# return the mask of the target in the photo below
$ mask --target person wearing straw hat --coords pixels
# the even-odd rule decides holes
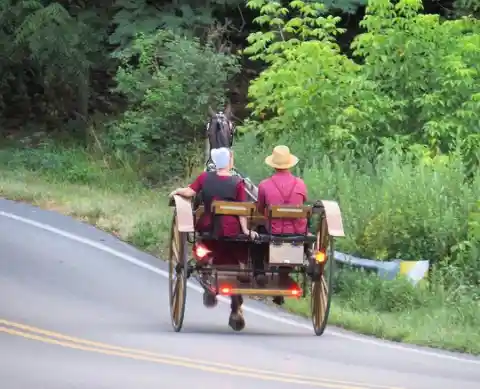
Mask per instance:
[[[233,201],[246,201],[245,186],[243,180],[231,174],[231,170],[233,166],[233,154],[230,149],[223,147],[211,150],[211,159],[215,165],[216,170],[202,172],[188,187],[176,189],[170,193],[170,197],[177,195],[188,198],[194,198],[198,193],[202,195],[205,211],[197,223],[195,230],[209,232],[213,221],[210,211],[210,205],[214,200]],[[201,243],[214,253],[214,264],[223,265],[239,265],[244,268],[246,266],[242,263],[248,255],[248,246],[242,242],[232,242],[217,240],[209,240]],[[235,236],[242,233],[254,239],[258,236],[257,232],[248,230],[247,218],[227,215],[220,216],[219,236]],[[229,325],[236,330],[242,329],[245,325],[242,309],[243,299],[241,295],[231,296],[231,312],[229,320]],[[203,301],[205,306],[209,307],[217,305],[216,297],[205,292]]]
[[[295,176],[291,173],[290,169],[297,165],[299,159],[291,153],[289,147],[282,145],[274,147],[272,154],[265,158],[265,163],[269,166],[275,169],[275,173],[268,178],[260,182],[258,189],[258,199],[257,206],[260,213],[264,213],[268,205],[303,205],[307,200],[307,189],[304,181],[300,178]],[[291,220],[287,219],[272,220],[271,228],[272,234],[303,234],[306,228],[307,221],[302,219]]]
[[[290,169],[297,165],[299,159],[291,153],[289,147],[283,145],[279,145],[273,148],[273,153],[265,158],[265,163],[275,170],[274,174],[260,182],[258,189],[258,195],[257,206],[259,213],[265,214],[266,210],[269,205],[293,205],[302,206],[307,200],[307,189],[304,181],[300,178],[295,176],[291,173]],[[277,219],[271,221],[271,233],[274,235],[304,234],[307,226],[307,219]],[[263,254],[256,255],[256,269],[263,268],[263,260],[266,254],[264,250]],[[283,304],[283,298],[275,297],[274,302],[278,304]],[[257,283],[263,276],[261,270],[257,276]]]

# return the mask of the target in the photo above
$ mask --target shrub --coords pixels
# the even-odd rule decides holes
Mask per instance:
[[[115,189],[122,190],[128,190],[139,185],[137,176],[126,170],[106,165],[106,161],[98,160],[84,148],[78,147],[72,147],[66,148],[50,142],[46,142],[35,148],[8,148],[0,150],[0,165],[13,170],[18,169],[22,169],[38,173],[50,180],[55,182],[64,183],[94,185],[101,187],[110,187],[115,186]]]
[[[392,146],[386,147],[374,159],[367,155],[360,159],[354,153],[341,157],[318,154],[308,155],[302,151],[302,140],[290,142],[286,139],[293,153],[302,155],[306,159],[304,168],[296,171],[305,181],[308,187],[310,200],[322,199],[339,201],[347,237],[338,240],[339,249],[361,257],[382,260],[400,259],[409,260],[428,260],[447,273],[442,277],[450,277],[447,283],[458,285],[464,281],[467,289],[472,289],[478,282],[478,213],[473,212],[475,204],[480,197],[480,172],[476,171],[471,180],[465,179],[465,165],[460,155],[453,154],[445,161],[435,159],[427,162],[414,153],[398,150]],[[235,144],[236,164],[242,172],[246,172],[257,182],[271,173],[262,160],[271,152],[272,146],[256,142],[254,135],[249,135]]]
[[[109,133],[109,140],[119,159],[130,160],[134,154],[137,158],[137,164],[143,168],[146,174],[159,180],[168,175],[188,175],[189,171],[184,170],[200,163],[201,149],[203,145],[206,118],[209,104],[216,106],[223,103],[225,92],[225,84],[238,70],[237,60],[234,56],[217,52],[211,45],[202,45],[198,39],[182,37],[165,30],[160,30],[151,35],[140,34],[134,42],[132,51],[128,50],[120,55],[121,63],[116,76],[117,90],[128,98],[129,108],[121,118],[111,123]]]
[[[432,294],[422,287],[416,287],[406,279],[402,277],[392,282],[380,279],[378,276],[361,271],[342,270],[337,273],[337,279],[335,291],[335,295],[349,304],[350,308],[359,311],[371,309],[380,312],[398,312],[421,308],[427,304],[432,302]]]
[[[461,149],[467,162],[475,163],[480,142],[480,136],[477,130],[480,111],[478,87],[480,80],[480,50],[480,23],[475,18],[442,21],[438,15],[421,15],[421,0],[401,0],[397,2],[378,0],[370,1],[362,25],[366,31],[356,37],[351,47],[360,64],[345,56],[333,41],[334,36],[344,31],[336,27],[339,18],[322,15],[322,4],[298,1],[291,1],[288,7],[282,7],[280,3],[261,0],[251,0],[248,7],[260,10],[256,22],[269,25],[269,31],[252,33],[248,39],[250,45],[245,52],[268,63],[268,68],[250,84],[249,95],[254,115],[242,130],[260,132],[265,139],[272,141],[280,135],[305,136],[305,147],[312,152],[327,150],[339,152],[347,148],[357,150],[360,145],[371,143],[379,147],[386,139],[396,138],[406,149],[423,145],[433,154]]]

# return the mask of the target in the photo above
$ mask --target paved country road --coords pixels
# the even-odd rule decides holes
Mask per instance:
[[[22,204],[0,199],[0,389],[54,389],[77,388],[134,389],[229,388],[270,389],[313,387],[328,389],[383,389],[394,388],[417,389],[480,389],[480,358],[400,345],[357,335],[330,327],[323,337],[314,337],[309,322],[254,301],[247,301],[245,310],[247,326],[242,333],[234,333],[227,325],[229,305],[221,302],[213,311],[203,307],[198,286],[192,285],[188,291],[185,325],[182,333],[174,333],[170,325],[165,263],[89,226],[64,216]]]

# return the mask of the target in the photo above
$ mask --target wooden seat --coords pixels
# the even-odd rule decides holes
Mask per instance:
[[[310,218],[312,214],[312,206],[306,205],[299,206],[291,205],[272,205],[267,208],[270,219],[295,219]]]
[[[197,232],[200,238],[208,240],[215,239],[213,240],[237,241],[249,241],[250,239],[249,235],[240,234],[237,236],[227,236],[229,237],[218,236],[217,230],[218,226],[218,217],[225,216],[234,216],[250,218],[256,213],[256,204],[252,202],[222,201],[218,200],[214,200],[211,205],[211,211],[213,222],[211,225],[210,231],[206,232]],[[201,204],[194,212],[194,217],[196,221],[202,216],[206,208]]]
[[[221,201],[216,200],[212,202],[211,209],[213,215],[226,215],[241,216],[250,217],[254,215],[256,211],[256,204],[252,202],[243,202]]]
[[[265,216],[259,213],[256,208],[256,204],[252,202],[237,202],[217,201],[212,202],[212,210],[215,214],[220,215],[229,215],[246,216],[249,226],[255,225],[264,224],[266,219]],[[204,205],[199,205],[193,212],[195,220],[199,220],[204,213],[205,212]],[[213,211],[213,207],[217,204],[217,209]]]

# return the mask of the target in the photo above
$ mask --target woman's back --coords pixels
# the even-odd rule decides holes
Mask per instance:
[[[197,228],[202,231],[210,231],[212,224],[211,205],[214,200],[225,201],[246,201],[246,195],[244,183],[240,178],[229,175],[220,175],[215,172],[203,172],[190,186],[196,193],[201,194],[205,209],[201,219],[197,222]],[[240,234],[241,229],[239,220],[237,216],[224,215],[220,217],[220,227],[218,231],[219,236],[234,236]]]

